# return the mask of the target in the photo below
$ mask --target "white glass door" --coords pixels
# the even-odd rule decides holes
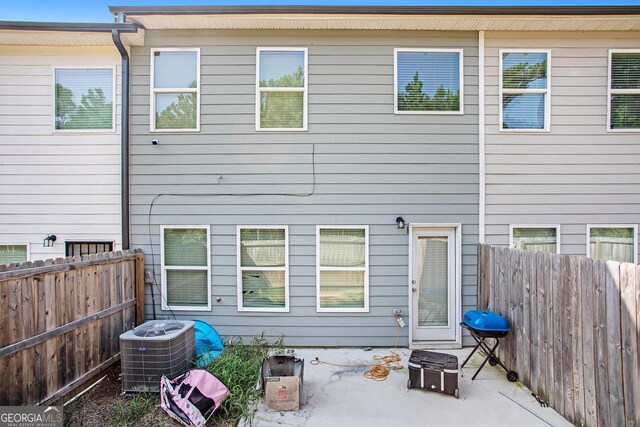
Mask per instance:
[[[412,341],[417,342],[443,342],[456,340],[457,321],[458,312],[456,294],[456,234],[455,229],[440,228],[412,228],[412,254],[411,283],[412,317],[411,321],[412,333]]]

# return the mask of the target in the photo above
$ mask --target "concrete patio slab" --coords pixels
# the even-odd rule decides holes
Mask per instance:
[[[471,377],[484,358],[476,354],[462,371],[459,377],[460,398],[417,389],[407,390],[408,369],[407,364],[411,350],[405,348],[396,350],[402,359],[403,369],[392,370],[385,381],[377,382],[364,377],[365,367],[339,367],[323,364],[312,366],[309,362],[317,357],[322,361],[338,364],[352,364],[373,363],[373,355],[389,355],[390,349],[374,349],[370,351],[359,349],[322,349],[305,348],[296,351],[296,356],[305,359],[303,405],[298,412],[268,412],[263,402],[259,404],[258,410],[251,427],[294,426],[314,427],[365,426],[450,426],[572,426],[569,422],[551,408],[541,408],[528,389],[518,382],[514,383],[507,382],[504,370],[487,364],[475,380],[471,382]],[[445,352],[458,355],[460,364],[472,349],[467,348],[460,350],[449,350]]]

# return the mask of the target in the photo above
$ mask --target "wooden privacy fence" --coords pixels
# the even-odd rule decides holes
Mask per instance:
[[[499,356],[509,368],[518,372],[521,382],[544,399],[555,409],[574,424],[590,426],[640,426],[640,388],[638,358],[640,335],[640,266],[570,256],[478,245],[478,267],[479,307],[489,309],[507,317],[512,328],[510,334],[499,345]]]
[[[143,320],[143,255],[140,249],[87,256],[32,262],[9,266],[0,266],[0,388],[0,405],[23,405],[51,402],[68,393],[119,359],[119,335]]]

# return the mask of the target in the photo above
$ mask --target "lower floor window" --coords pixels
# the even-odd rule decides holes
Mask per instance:
[[[630,263],[637,263],[636,252],[636,242],[637,228],[634,226],[588,226],[588,256],[594,259],[607,260]]]
[[[512,242],[511,247],[526,251],[541,252],[558,253],[558,226],[513,226],[511,238]]]
[[[0,244],[0,264],[6,264],[19,263],[28,261],[28,244]]]
[[[113,251],[113,242],[91,242],[69,241],[65,241],[65,256],[78,256],[102,253],[107,252]]]
[[[161,231],[162,294],[162,308],[176,310],[210,310],[211,303],[210,298],[210,239],[209,226],[162,226]]]
[[[288,311],[289,306],[288,275],[288,228],[281,226],[252,227],[246,226],[239,226],[237,234],[238,239],[237,246],[238,252],[237,256],[238,264],[237,274],[238,288],[238,310],[243,311]]]
[[[318,226],[317,231],[317,311],[368,312],[369,306],[368,298],[369,292],[368,227],[361,226],[326,227]]]

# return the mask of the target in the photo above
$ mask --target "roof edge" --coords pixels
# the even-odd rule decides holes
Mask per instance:
[[[125,33],[137,33],[141,26],[133,23],[74,23],[52,22],[37,22],[15,21],[0,21],[0,30],[31,31],[53,31],[76,32],[111,32],[114,30]]]
[[[127,15],[232,15],[252,14],[256,15],[265,14],[321,14],[338,15],[342,14],[357,15],[556,15],[640,15],[640,6],[494,6],[109,6],[110,13],[114,14],[123,13]]]

